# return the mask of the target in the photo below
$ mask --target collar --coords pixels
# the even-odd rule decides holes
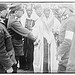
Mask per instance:
[[[0,22],[4,23],[5,25],[4,21],[5,19],[0,18]]]

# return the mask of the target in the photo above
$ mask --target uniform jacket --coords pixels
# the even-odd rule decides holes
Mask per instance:
[[[66,66],[67,66],[69,55],[69,54],[71,47],[72,41],[69,39],[65,39],[64,36],[65,38],[65,33],[66,31],[70,31],[74,32],[74,27],[75,29],[74,25],[75,27],[75,20],[74,22],[75,16],[73,15],[71,15],[71,16],[64,20],[62,26],[63,27],[59,30],[61,30],[60,37],[61,40],[59,40],[63,42],[61,43],[59,48],[58,51],[58,56],[59,54],[62,58],[62,62],[59,63],[61,63]]]
[[[71,24],[73,25],[70,25],[69,29],[74,33],[73,36],[73,38],[71,42],[71,48],[70,49],[68,62],[66,71],[69,72],[75,72],[75,17],[74,15],[71,19]]]
[[[12,59],[11,61],[10,56],[7,51],[11,50],[9,49],[11,48],[8,48],[6,44],[7,44],[7,41],[6,41],[9,36],[9,35],[6,28],[5,27],[1,22],[0,24],[0,63],[4,68],[6,71],[7,69],[8,71],[9,67],[10,69],[13,64]]]
[[[12,41],[16,55],[23,55],[23,45],[22,36],[27,37],[35,41],[35,39],[31,32],[27,29],[22,26],[21,22],[14,18],[10,18],[8,22],[8,26],[7,27],[9,32],[12,37]]]
[[[7,30],[6,28],[7,28],[8,19],[2,19],[1,17],[0,23],[3,24],[7,33],[5,37],[5,42],[6,50],[8,53],[14,65],[15,64],[17,63],[15,59],[15,54],[12,42],[11,37],[11,36]]]

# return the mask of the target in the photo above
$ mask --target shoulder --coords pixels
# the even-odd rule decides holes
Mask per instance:
[[[8,27],[10,25],[11,26],[13,24],[18,23],[18,22],[13,15],[9,17],[8,22]]]
[[[15,19],[9,19],[8,22],[8,26],[10,27],[15,25],[19,25],[20,24],[19,21],[18,21]]]
[[[75,26],[75,16],[72,16],[68,18],[66,22],[67,25],[70,26]]]
[[[75,15],[73,15],[71,16],[64,21],[67,23],[75,23]]]

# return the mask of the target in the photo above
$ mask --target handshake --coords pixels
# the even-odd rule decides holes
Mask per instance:
[[[37,46],[39,44],[40,40],[36,37],[35,36],[36,39],[34,43],[34,46]]]
[[[34,41],[34,46],[37,46],[38,45],[40,41],[36,35],[36,38],[33,32],[31,32],[28,34],[28,38],[29,38]]]

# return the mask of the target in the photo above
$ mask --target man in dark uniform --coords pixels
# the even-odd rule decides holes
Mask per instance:
[[[34,42],[36,39],[30,31],[26,28],[24,28],[19,20],[20,17],[22,16],[24,12],[22,7],[21,4],[17,4],[19,5],[15,5],[11,7],[10,8],[11,12],[10,10],[10,15],[11,15],[8,21],[8,27],[7,25],[8,30],[12,37],[12,42],[14,47],[17,63],[19,59],[19,55],[20,56],[24,55],[23,50],[23,43],[22,36],[25,37],[27,37],[33,40]],[[17,71],[17,64],[13,66],[14,70],[14,73],[18,72]]]
[[[3,19],[4,18],[5,18],[7,13],[8,13],[7,9],[7,5],[5,4],[0,4],[0,73],[7,73],[5,72],[9,73],[7,72],[11,73],[13,71],[12,66],[14,64],[11,59],[12,55],[11,57],[12,53],[11,50],[13,50],[12,42],[11,41],[11,37],[7,30],[5,26],[6,25]]]

